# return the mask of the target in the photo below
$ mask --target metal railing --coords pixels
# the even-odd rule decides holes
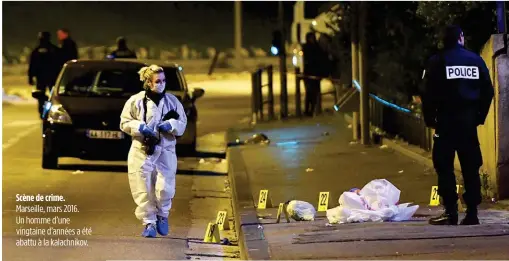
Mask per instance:
[[[395,104],[385,100],[373,94],[369,94],[369,118],[371,126],[377,127],[384,132],[385,136],[401,138],[410,144],[419,146],[421,148],[427,151],[431,151],[432,147],[432,130],[426,127],[423,117],[420,113],[416,113],[409,109]],[[354,80],[353,85],[358,91],[362,90],[360,84]]]
[[[264,120],[265,114],[264,104],[267,104],[268,119],[271,120],[275,119],[274,106],[273,81],[273,66],[269,64],[269,66],[257,69],[251,74],[252,88],[251,102],[252,106],[252,121],[255,122],[258,120]],[[323,77],[318,77],[301,74],[300,70],[297,66],[294,71],[295,75],[295,116],[299,117],[302,116],[301,85],[301,81],[308,78],[311,79],[327,79],[337,83],[340,80]],[[320,95],[316,98],[318,99],[315,113],[322,113],[322,96],[327,95],[334,95],[334,102],[336,103],[338,99],[338,88],[334,88],[334,90],[326,92],[320,92]],[[265,71],[267,74],[267,83],[262,83],[262,76]],[[267,87],[267,97],[262,96],[264,87]]]
[[[273,66],[269,64],[269,66],[257,69],[256,71],[251,74],[252,86],[252,93],[251,97],[252,99],[251,103],[252,107],[252,121],[255,122],[258,120],[264,120],[264,104],[267,104],[268,114],[268,119],[272,121],[275,117],[274,110],[273,79]],[[267,73],[267,83],[265,84],[262,83],[262,75],[264,71]],[[263,87],[267,87],[268,91],[267,97],[268,98],[264,99],[263,94]]]
[[[420,115],[402,111],[386,105],[372,97],[370,97],[370,119],[371,125],[379,128],[384,131],[386,136],[394,137],[398,136],[410,144],[418,146],[426,151],[430,151],[432,146],[432,139],[431,130],[425,126],[424,121]]]
[[[373,94],[370,94],[369,114],[370,124],[382,130],[386,136],[393,137],[399,137],[410,144],[418,146],[427,151],[431,151],[432,145],[432,134],[431,129],[427,128],[421,115],[410,110],[387,101]],[[274,106],[273,81],[273,66],[267,66],[256,70],[251,76],[252,82],[252,121],[264,120],[265,114],[265,104],[267,104],[267,112],[269,121],[275,119]],[[301,82],[304,78],[320,79],[328,79],[334,82],[340,80],[323,77],[307,76],[300,73],[300,68],[295,68],[295,115],[299,117],[302,116],[302,107],[300,86]],[[331,91],[321,93],[320,97],[324,95],[334,95],[335,104],[338,100],[338,87]],[[359,92],[361,87],[357,81],[353,81],[353,85]],[[265,71],[267,74],[267,83],[262,83],[262,76]],[[263,95],[263,88],[267,87],[267,94],[265,98]],[[321,103],[321,99],[317,102]]]

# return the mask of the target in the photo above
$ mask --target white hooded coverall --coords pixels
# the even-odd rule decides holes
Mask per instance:
[[[167,93],[161,100],[158,107],[151,99],[147,97],[147,104],[146,125],[155,131],[160,140],[153,155],[147,155],[145,151],[145,147],[143,143],[143,136],[138,129],[143,122],[144,111],[143,100],[145,96],[145,90],[141,92],[130,97],[123,109],[121,116],[120,129],[124,132],[132,137],[132,144],[128,156],[128,172],[129,182],[133,199],[137,205],[135,212],[136,217],[142,221],[145,225],[149,223],[155,224],[157,219],[156,215],[168,218],[175,191],[175,182],[177,167],[177,160],[175,148],[176,142],[175,136],[183,136],[187,123],[187,117],[182,105],[174,95]],[[157,127],[162,121],[162,117],[171,110],[175,110],[179,115],[179,119],[168,119],[173,129],[168,133],[159,132]]]

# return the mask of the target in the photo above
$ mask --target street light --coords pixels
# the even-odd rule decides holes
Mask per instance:
[[[273,46],[271,46],[270,51],[271,49],[271,53],[275,56],[277,56],[279,53],[279,51],[277,47]]]
[[[274,30],[272,34],[272,40],[271,51],[274,55],[278,55],[279,51],[280,49],[281,51],[283,47],[282,38],[282,34],[280,30]]]

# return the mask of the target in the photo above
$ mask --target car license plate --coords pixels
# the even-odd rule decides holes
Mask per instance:
[[[87,133],[87,137],[91,139],[123,139],[124,137],[123,133],[119,131],[113,131],[93,130],[88,130]]]

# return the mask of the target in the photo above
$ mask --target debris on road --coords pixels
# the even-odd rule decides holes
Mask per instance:
[[[330,135],[329,132],[325,131],[327,132],[323,132],[322,135],[325,136],[329,136]]]
[[[352,141],[348,144],[353,145],[355,145],[359,143],[356,141]]]
[[[226,145],[229,147],[232,146],[236,146],[250,144],[257,144],[266,145],[270,144],[271,141],[270,140],[265,134],[261,133],[256,133],[258,134],[255,134],[250,138],[244,141],[239,141],[241,140],[237,138],[235,141],[236,142],[230,142]]]
[[[379,148],[383,150],[386,149],[390,148],[386,145],[381,145]]]
[[[307,172],[312,172],[315,170],[311,168],[307,168],[306,171]]]
[[[84,174],[84,172],[80,170],[78,170],[73,172],[72,171],[72,175],[80,175]]]
[[[261,144],[263,145],[270,144],[270,140],[265,134],[261,133],[256,133],[258,134],[255,134],[250,138],[243,143],[248,144]]]
[[[205,163],[205,160],[203,158],[199,160],[200,165],[201,164]]]
[[[309,203],[304,201],[293,200],[288,203],[287,210],[291,218],[297,221],[313,221],[316,213],[316,211],[313,205]]]
[[[335,208],[327,210],[327,218],[330,224],[341,223],[366,222],[401,221],[410,220],[420,206],[416,205],[409,207],[410,203],[399,204],[400,195],[401,191],[388,181],[384,179],[378,179],[370,182],[359,191],[354,189],[343,193],[339,199],[339,206]]]
[[[221,243],[223,245],[232,245],[232,244],[229,240],[228,238],[224,238]]]
[[[401,173],[400,174],[404,172],[404,170],[401,170],[397,173]]]
[[[352,124],[349,124],[348,127],[348,129],[351,129],[352,128]]]

